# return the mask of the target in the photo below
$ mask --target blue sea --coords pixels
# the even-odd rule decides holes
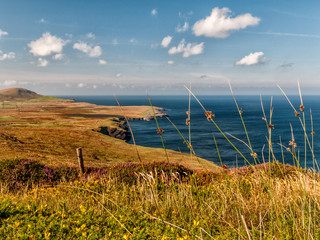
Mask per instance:
[[[212,122],[209,122],[204,115],[204,111],[195,99],[191,99],[191,142],[196,154],[202,158],[209,160],[220,165],[217,149],[213,137],[214,136],[216,140],[223,164],[229,167],[244,166],[246,162],[217,129]],[[294,116],[294,111],[287,101],[283,96],[274,96],[272,103],[273,108],[272,121],[274,128],[272,131],[272,139],[274,155],[281,162],[283,161],[292,165],[296,164],[293,160],[291,153],[283,149],[283,155],[280,144],[280,137],[282,145],[289,147],[289,142],[292,138],[290,123],[292,126],[295,141],[297,145],[296,151],[299,156],[300,165],[304,167],[312,168],[313,164],[312,155],[307,145],[307,160],[305,163],[305,156],[304,133],[299,118]],[[265,121],[262,120],[263,114],[260,100],[260,96],[237,96],[236,98],[239,106],[243,111],[242,115],[248,132],[253,149],[258,155],[260,162],[263,162],[263,155],[266,162],[268,161],[268,148],[267,139],[268,133]],[[199,99],[205,108],[215,114],[214,119],[223,132],[228,133],[239,139],[247,143],[247,140],[244,129],[232,96],[198,96]],[[153,106],[163,107],[171,120],[188,140],[188,126],[186,126],[186,111],[188,111],[188,96],[150,96]],[[155,121],[132,121],[130,123],[137,144],[142,146],[162,148],[161,138],[157,133],[157,127]],[[305,96],[303,99],[305,109],[307,132],[311,143],[311,131],[310,108],[312,111],[312,115],[315,134],[314,139],[315,156],[320,159],[320,96]],[[165,118],[158,118],[159,124],[164,131],[163,136],[166,148],[183,152],[189,152],[181,137],[169,121]],[[74,98],[76,101],[93,103],[99,105],[117,105],[113,96],[62,96],[65,98]],[[147,96],[117,96],[121,105],[150,105]],[[241,142],[227,135],[230,140],[243,154],[250,161],[254,161],[250,155],[250,150]],[[262,100],[267,117],[269,118],[271,96],[262,96]],[[299,96],[288,96],[298,111],[300,104],[300,100]]]

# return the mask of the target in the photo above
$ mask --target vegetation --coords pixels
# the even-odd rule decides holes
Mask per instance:
[[[275,162],[276,163],[223,171],[219,173],[195,172],[180,165],[174,165],[164,162],[160,163],[138,164],[128,163],[106,168],[86,168],[86,175],[79,177],[76,168],[55,167],[51,168],[31,160],[16,159],[3,162],[0,174],[2,196],[0,200],[0,237],[14,239],[214,239],[297,239],[320,238],[319,192],[314,190],[320,187],[320,179],[318,174]]]
[[[315,170],[318,166],[314,153],[312,114],[310,135],[306,129],[306,118],[301,96],[301,106],[297,111],[284,93],[304,131],[305,155],[311,156],[315,169],[303,169],[293,134],[288,148],[279,143],[279,147],[290,153],[295,161],[295,166],[281,164],[273,153],[272,134],[272,103],[268,118],[261,102],[268,133],[268,155],[261,160],[253,150],[246,128],[241,109],[234,98],[247,139],[244,141],[224,132],[216,123],[214,114],[206,109],[189,89],[190,98],[192,94],[203,109],[205,117],[216,126],[219,131],[247,163],[245,167],[229,169],[221,163],[221,168],[195,156],[191,143],[177,130],[185,143],[190,149],[190,154],[181,154],[168,150],[145,148],[129,144],[105,136],[94,140],[97,133],[86,128],[91,121],[77,120],[76,132],[63,117],[58,124],[39,127],[22,135],[8,133],[14,130],[26,128],[31,129],[25,125],[5,128],[3,138],[12,142],[10,147],[18,151],[17,143],[25,151],[35,146],[38,153],[43,151],[51,157],[50,161],[38,161],[23,157],[3,159],[0,163],[0,221],[0,238],[21,239],[215,239],[320,239],[320,174]],[[85,174],[79,175],[76,162],[63,164],[59,156],[63,155],[67,160],[73,157],[66,154],[85,143],[86,149],[90,154],[98,151],[101,155],[85,155],[86,165]],[[241,142],[250,149],[250,156],[243,155],[230,140]],[[102,147],[108,146],[109,155],[113,162],[109,164],[98,164],[103,158],[106,162],[106,152],[101,151]],[[158,133],[162,139],[163,131],[157,123]],[[48,138],[50,131],[55,133],[55,138]],[[24,144],[32,139],[34,146]],[[186,124],[190,123],[190,107]],[[44,139],[47,145],[40,147]],[[182,157],[181,162],[174,157]],[[252,162],[265,162],[253,165]],[[172,159],[180,163],[171,163]],[[44,121],[40,124],[53,123]],[[127,153],[129,148],[131,156]]]

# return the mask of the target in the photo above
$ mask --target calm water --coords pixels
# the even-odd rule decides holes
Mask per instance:
[[[196,153],[201,157],[216,163],[220,163],[214,142],[213,135],[215,136],[219,149],[223,163],[230,167],[243,166],[245,162],[211,122],[207,121],[203,110],[193,98],[191,104],[191,130],[192,144]],[[277,158],[282,161],[281,149],[279,145],[279,137],[280,135],[283,145],[288,146],[291,137],[290,122],[292,125],[295,139],[297,143],[301,163],[304,167],[304,140],[302,128],[299,119],[294,116],[294,112],[283,96],[277,96],[273,97],[274,110],[272,120],[275,128],[272,132],[272,140],[274,148],[274,153]],[[240,107],[243,111],[243,116],[252,145],[262,162],[262,149],[265,144],[264,156],[267,162],[268,157],[267,142],[266,138],[267,134],[266,124],[262,119],[263,115],[259,96],[238,96],[237,100]],[[216,115],[215,121],[224,132],[227,132],[240,139],[246,141],[246,138],[241,121],[234,102],[232,96],[199,96],[199,99],[207,110],[211,111]],[[188,133],[188,128],[185,124],[186,116],[186,112],[188,109],[188,96],[151,96],[153,105],[165,108],[170,118],[187,139]],[[157,129],[155,121],[135,121],[130,123],[136,140],[136,144],[151,147],[163,147],[160,138],[157,134]],[[311,108],[314,121],[314,129],[316,133],[314,144],[316,157],[320,158],[320,143],[319,139],[320,127],[320,96],[305,96],[303,100],[306,114],[307,132],[310,133],[310,108]],[[184,152],[189,152],[181,137],[170,123],[164,118],[159,118],[159,125],[165,132],[163,136],[166,148]],[[117,105],[112,96],[63,96],[66,98],[73,98],[77,101],[83,101],[101,105]],[[146,96],[118,96],[121,105],[150,105]],[[251,159],[249,149],[244,144],[230,137],[230,139],[248,159]],[[270,102],[270,96],[263,96],[262,98],[267,116],[269,116]],[[289,96],[296,108],[299,109],[300,101],[298,96]],[[293,164],[292,157],[290,153],[284,150],[285,162]],[[313,167],[313,163],[310,150],[307,154],[307,167]]]

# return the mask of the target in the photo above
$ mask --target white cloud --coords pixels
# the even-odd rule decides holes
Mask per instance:
[[[181,33],[181,32],[185,32],[189,29],[189,25],[188,22],[185,22],[183,26],[182,26],[179,24],[176,28],[176,32]]]
[[[171,55],[180,53],[184,53],[181,55],[185,58],[186,58],[192,55],[197,55],[203,53],[204,47],[204,42],[198,43],[200,44],[194,43],[187,43],[186,44],[185,39],[182,39],[178,46],[170,48],[168,52]]]
[[[98,63],[99,61],[99,65],[106,65],[107,63],[105,60],[101,59],[99,59]]]
[[[116,78],[120,78],[121,77],[121,73],[117,73],[116,76]]]
[[[52,58],[52,59],[57,60],[62,60],[64,57],[65,56],[61,53],[57,53],[59,54],[55,54]]]
[[[40,58],[39,57],[37,66],[40,67],[45,67],[49,65],[49,63],[46,59]]]
[[[132,38],[128,41],[133,44],[137,44],[139,42],[134,38]]]
[[[242,66],[249,66],[258,64],[265,63],[266,59],[263,52],[253,52],[255,53],[251,53],[235,63],[235,65]]]
[[[13,80],[6,80],[1,84],[4,86],[10,86],[18,84],[17,83],[17,81]]]
[[[28,45],[29,49],[30,47],[30,52],[35,56],[46,56],[50,55],[54,53],[60,53],[63,51],[63,47],[65,46],[67,42],[62,39],[52,35],[48,32],[47,32],[42,35],[42,37],[34,41],[31,41]]]
[[[39,21],[39,23],[46,23],[47,21],[43,18],[42,17]]]
[[[156,16],[158,12],[157,13],[157,9],[152,9],[151,11],[151,15],[154,16]]]
[[[15,54],[14,52],[4,53],[0,50],[0,61],[5,61],[3,60],[10,59],[8,60],[12,59],[15,59]]]
[[[172,38],[169,34],[168,36],[164,37],[161,43],[161,46],[165,48],[167,48],[171,42]]]
[[[207,17],[196,22],[193,27],[193,31],[196,36],[200,36],[203,35],[207,37],[220,38],[225,38],[230,35],[232,31],[243,29],[249,26],[254,26],[258,24],[260,20],[259,18],[255,17],[248,13],[234,17],[234,18],[230,17],[232,11],[227,8],[218,9],[220,8],[213,8],[211,14],[211,15]]]
[[[90,57],[99,57],[102,53],[101,47],[99,46],[95,46],[87,45],[89,44],[82,42],[78,42],[80,43],[76,43],[73,45],[73,49],[75,49],[85,53]]]
[[[86,37],[91,39],[95,39],[95,34],[92,33],[88,33],[86,36]]]
[[[97,85],[93,85],[93,88],[96,89],[97,87]]]
[[[1,29],[0,30],[0,39],[3,35],[4,36],[8,35],[8,32],[6,32]]]
[[[79,88],[81,88],[85,87],[85,84],[84,83],[80,83],[76,86]]]
[[[170,65],[172,65],[176,62],[170,60],[171,61],[166,62]]]

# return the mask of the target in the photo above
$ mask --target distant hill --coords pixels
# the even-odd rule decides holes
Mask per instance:
[[[0,90],[0,98],[2,101],[5,100],[28,100],[38,98],[42,96],[42,95],[36,93],[30,90],[22,88],[10,88],[6,89]]]

